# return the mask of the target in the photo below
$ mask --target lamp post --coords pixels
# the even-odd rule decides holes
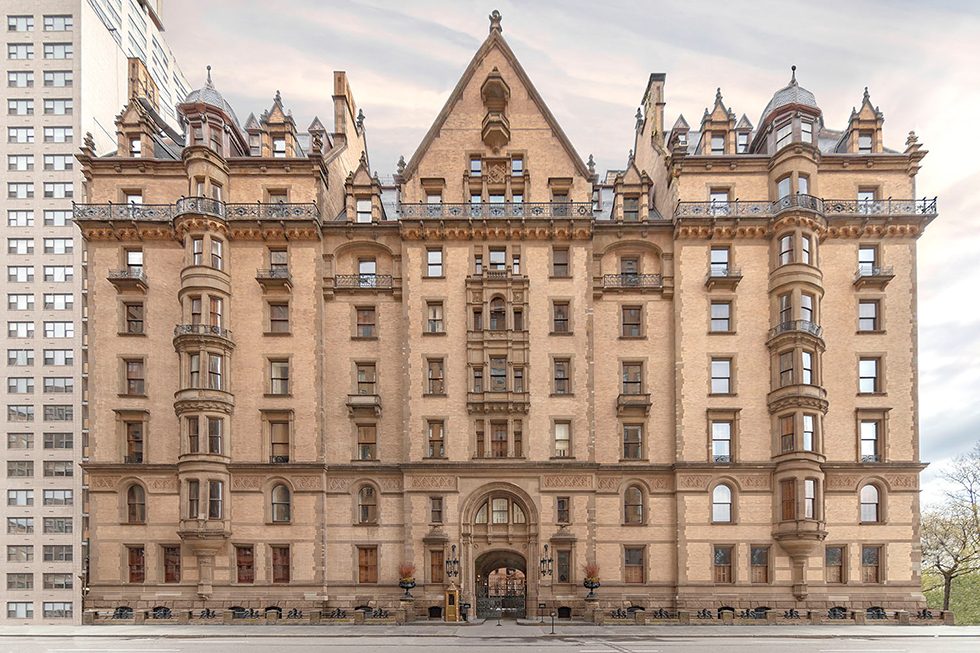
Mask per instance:
[[[544,543],[543,554],[539,563],[540,575],[543,577],[553,575],[553,560],[549,554],[549,545]]]
[[[446,571],[446,576],[450,578],[459,577],[459,559],[457,553],[457,547],[454,543],[451,547],[450,554],[445,563]]]

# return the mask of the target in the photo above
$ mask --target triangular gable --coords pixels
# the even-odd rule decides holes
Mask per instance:
[[[406,166],[403,176],[406,180],[412,177],[425,154],[437,136],[475,74],[480,63],[494,48],[498,48],[510,65],[527,92],[530,99],[537,107],[565,150],[579,174],[588,179],[592,177],[585,164],[537,90],[512,50],[502,36],[498,19],[497,23],[491,25],[490,34],[477,51],[460,78],[439,114]]]

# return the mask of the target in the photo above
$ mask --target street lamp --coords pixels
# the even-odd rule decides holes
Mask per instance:
[[[457,553],[457,548],[454,543],[451,547],[450,555],[445,563],[447,577],[451,578],[459,576],[459,559]]]
[[[544,543],[543,554],[539,562],[540,574],[542,577],[547,576],[551,576],[553,573],[553,560],[549,554],[549,545]]]

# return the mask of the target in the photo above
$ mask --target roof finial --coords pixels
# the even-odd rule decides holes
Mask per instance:
[[[864,88],[863,100],[866,102],[870,101],[869,100],[869,89],[866,85]]]
[[[206,70],[207,68],[207,82],[206,80],[207,85],[213,85],[212,79],[211,76],[211,65],[207,65]]]
[[[642,127],[643,123],[643,114],[641,108],[638,108],[635,116],[636,122],[636,129],[638,130]]]
[[[363,129],[364,119],[365,121],[365,116],[363,110],[359,109],[358,114],[356,118],[356,124],[358,129]]]
[[[594,158],[591,153],[588,158],[587,165],[590,175],[595,175],[595,163]]]
[[[716,90],[716,103],[721,101],[722,100],[722,96],[720,87],[719,86]]]
[[[634,161],[634,153],[632,149],[630,149],[628,155],[628,164],[632,165]]]
[[[275,103],[280,104],[281,104],[281,94],[279,89],[277,89],[274,98]]]
[[[489,16],[490,24],[490,33],[496,32],[500,33],[502,32],[501,21],[502,17],[499,11],[495,9]]]
[[[792,65],[791,68],[792,73],[791,76],[791,81],[790,83],[794,85],[798,83],[797,82],[795,74],[797,68],[796,65]]]
[[[403,174],[405,169],[407,165],[403,155],[400,155],[397,164],[397,171],[399,175]]]

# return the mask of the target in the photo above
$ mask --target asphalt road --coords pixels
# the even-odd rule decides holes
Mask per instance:
[[[499,653],[506,648],[531,653],[665,653],[670,651],[724,653],[914,653],[922,652],[975,653],[980,650],[980,637],[910,637],[906,638],[844,637],[837,638],[779,637],[690,637],[614,635],[610,636],[572,636],[556,638],[510,636],[424,637],[403,637],[394,634],[390,636],[312,637],[285,637],[135,638],[49,637],[0,637],[0,650],[4,653],[198,653],[261,653],[277,651],[348,653],[371,651],[389,652],[450,653],[465,649],[469,653]]]

